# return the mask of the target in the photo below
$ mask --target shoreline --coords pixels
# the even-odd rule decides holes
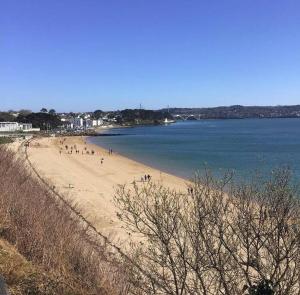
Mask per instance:
[[[117,151],[118,152],[114,151],[114,154],[120,156],[120,157],[125,159],[136,163],[145,167],[147,167],[150,169],[155,170],[163,174],[179,178],[187,182],[187,183],[191,181],[191,179],[184,177],[180,175],[176,175],[176,174],[169,171],[167,171],[158,167],[152,166],[151,164],[144,162],[141,160],[136,159],[126,155],[121,152]],[[106,147],[99,144],[99,145],[95,143],[88,141],[94,137],[86,136],[84,136],[84,138],[88,144],[97,148],[97,147],[108,152],[108,150]],[[118,136],[124,136],[126,135],[120,134],[116,134],[117,137]],[[117,129],[120,127],[113,127],[109,129]],[[107,135],[110,136],[115,136],[115,135]],[[131,128],[135,128],[133,127],[128,127]]]
[[[155,166],[150,164],[145,161],[131,157],[126,155],[121,152],[118,151],[114,153],[122,157],[138,163],[145,166],[150,168],[156,170],[160,171],[162,173],[174,176],[184,180],[188,183],[189,181],[190,183],[193,178],[194,177],[187,177],[177,174],[172,171],[169,171],[160,167]],[[99,147],[102,149],[107,150],[107,149],[104,145],[103,147],[100,143],[99,145],[90,141],[94,137],[86,136],[86,139],[89,144],[94,146]],[[121,135],[117,134],[116,136],[126,136],[122,134]],[[195,172],[193,175],[194,175],[197,173]],[[110,135],[113,136],[115,135]]]
[[[178,191],[182,191],[186,190],[188,182],[187,180],[159,170],[116,153],[109,155],[107,150],[95,144],[88,142],[88,137],[55,137],[51,138],[40,138],[33,140],[28,149],[28,155],[33,165],[40,175],[60,193],[73,203],[78,205],[83,214],[97,229],[102,231],[104,234],[111,235],[118,240],[124,241],[127,237],[126,233],[116,216],[117,210],[113,202],[115,191],[119,185],[125,185],[129,187],[134,181],[140,185],[146,184],[140,180],[145,175],[150,175],[152,180],[165,186]],[[69,153],[72,146],[79,150],[79,153]],[[69,147],[67,152],[65,147],[67,144]]]

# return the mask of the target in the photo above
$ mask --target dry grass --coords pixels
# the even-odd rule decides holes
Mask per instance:
[[[42,269],[51,279],[47,286],[48,290],[38,291],[23,294],[124,294],[128,292],[124,271],[115,256],[105,244],[93,236],[71,209],[57,199],[54,194],[29,174],[21,160],[3,146],[0,149],[0,236],[8,241],[28,260]],[[43,277],[38,278],[43,286]]]
[[[33,264],[27,261],[23,256],[18,253],[14,247],[4,240],[0,240],[0,272],[9,288],[10,295],[37,294],[53,294],[52,291],[55,290],[67,290],[64,286],[59,287],[55,279],[49,275],[44,273],[42,269],[33,265]]]

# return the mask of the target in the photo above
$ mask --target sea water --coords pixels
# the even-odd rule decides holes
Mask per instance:
[[[187,178],[193,177],[196,170],[200,172],[207,168],[217,175],[221,175],[227,171],[234,171],[238,177],[247,177],[256,171],[263,172],[268,172],[277,167],[287,166],[291,168],[296,179],[300,180],[300,118],[288,118],[284,119],[252,119],[230,120],[207,120],[179,122],[170,125],[150,126],[142,126],[130,128],[119,128],[108,130],[107,133],[118,136],[109,136],[91,137],[89,141],[106,148],[110,148],[123,155],[164,171]]]

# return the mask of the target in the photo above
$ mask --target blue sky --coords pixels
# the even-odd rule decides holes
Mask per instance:
[[[42,107],[53,108],[59,111],[78,111],[82,110],[136,108],[141,103],[143,107],[156,109],[169,105],[173,107],[196,107],[241,104],[248,105],[300,104],[300,0],[281,0],[206,0],[62,0],[0,0],[0,110],[27,108],[37,111]]]

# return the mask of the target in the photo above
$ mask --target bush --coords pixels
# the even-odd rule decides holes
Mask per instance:
[[[11,138],[7,137],[0,137],[0,144],[6,144],[14,142],[13,141]]]
[[[205,175],[196,178],[189,188],[187,193],[180,193],[151,182],[143,185],[134,184],[132,187],[120,186],[114,198],[119,210],[119,217],[126,225],[128,232],[139,237],[140,242],[133,245],[132,250],[135,254],[138,267],[132,267],[131,282],[140,294],[259,294],[299,294],[300,270],[300,218],[298,193],[296,188],[292,185],[289,170],[281,169],[274,172],[268,180],[254,179],[251,183],[235,184],[230,173],[217,181],[208,171]]]

